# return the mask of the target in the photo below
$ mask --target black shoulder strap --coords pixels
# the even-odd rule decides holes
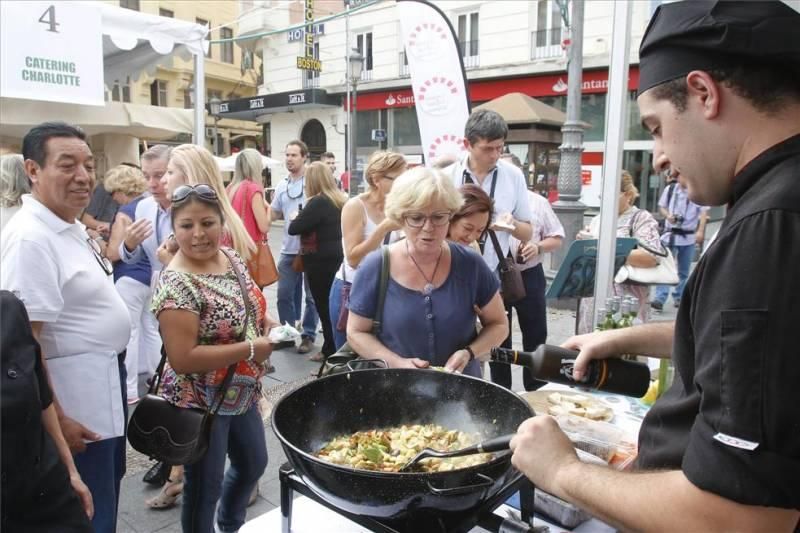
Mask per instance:
[[[385,300],[388,287],[389,272],[390,268],[389,249],[387,246],[382,246],[382,257],[380,281],[377,306],[373,323],[372,333],[377,336],[381,330]]]
[[[488,234],[492,241],[494,249],[498,258],[499,262],[498,267],[502,269],[504,267],[502,259],[503,259],[503,254],[498,240],[496,234],[494,230],[487,230]]]

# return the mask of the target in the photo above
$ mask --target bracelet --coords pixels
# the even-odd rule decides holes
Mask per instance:
[[[475,354],[471,347],[468,345],[463,348],[463,349],[467,351],[469,354],[470,358],[469,360],[470,362],[476,358]]]
[[[255,351],[254,342],[250,339],[246,340],[249,344],[250,352],[249,356],[247,360],[249,361],[253,361],[255,356]]]

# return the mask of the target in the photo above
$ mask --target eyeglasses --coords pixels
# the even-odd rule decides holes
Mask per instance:
[[[200,198],[207,201],[217,202],[218,196],[215,190],[211,186],[204,184],[192,185],[181,185],[173,192],[171,201],[174,203],[178,203],[187,199],[190,195],[195,194]]]
[[[106,275],[113,275],[113,266],[110,260],[103,255],[99,245],[93,238],[89,237],[87,240],[95,258],[101,267],[104,271]]]
[[[434,227],[439,227],[449,224],[452,214],[449,210],[443,212],[439,212],[428,215],[420,213],[410,213],[403,216],[404,221],[409,227],[416,228],[421,228],[425,226],[426,221],[430,221]]]

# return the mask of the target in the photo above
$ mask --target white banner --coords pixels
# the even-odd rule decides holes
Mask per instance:
[[[102,35],[100,8],[87,4],[59,1],[1,1],[0,6],[0,95],[8,97],[103,106],[104,102]]]
[[[469,115],[465,82],[461,66],[460,53],[448,20],[432,5],[418,0],[404,0],[397,3],[403,41],[406,52],[426,165],[430,166],[440,158],[453,155],[460,156],[465,149],[463,139],[465,125]]]

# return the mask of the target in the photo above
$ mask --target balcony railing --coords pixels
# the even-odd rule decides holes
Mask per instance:
[[[550,28],[531,32],[531,59],[542,59],[560,57],[564,52],[561,45],[563,37],[562,28]]]
[[[399,51],[399,77],[410,77],[410,72],[406,54],[405,51]]]
[[[470,41],[460,41],[460,46],[463,56],[465,69],[470,69],[479,67],[479,40],[472,40]]]
[[[318,88],[320,85],[320,78],[317,74],[313,76],[305,75],[303,77],[303,88],[306,89]]]
[[[371,81],[373,78],[373,70],[362,70],[360,80],[363,81]]]

